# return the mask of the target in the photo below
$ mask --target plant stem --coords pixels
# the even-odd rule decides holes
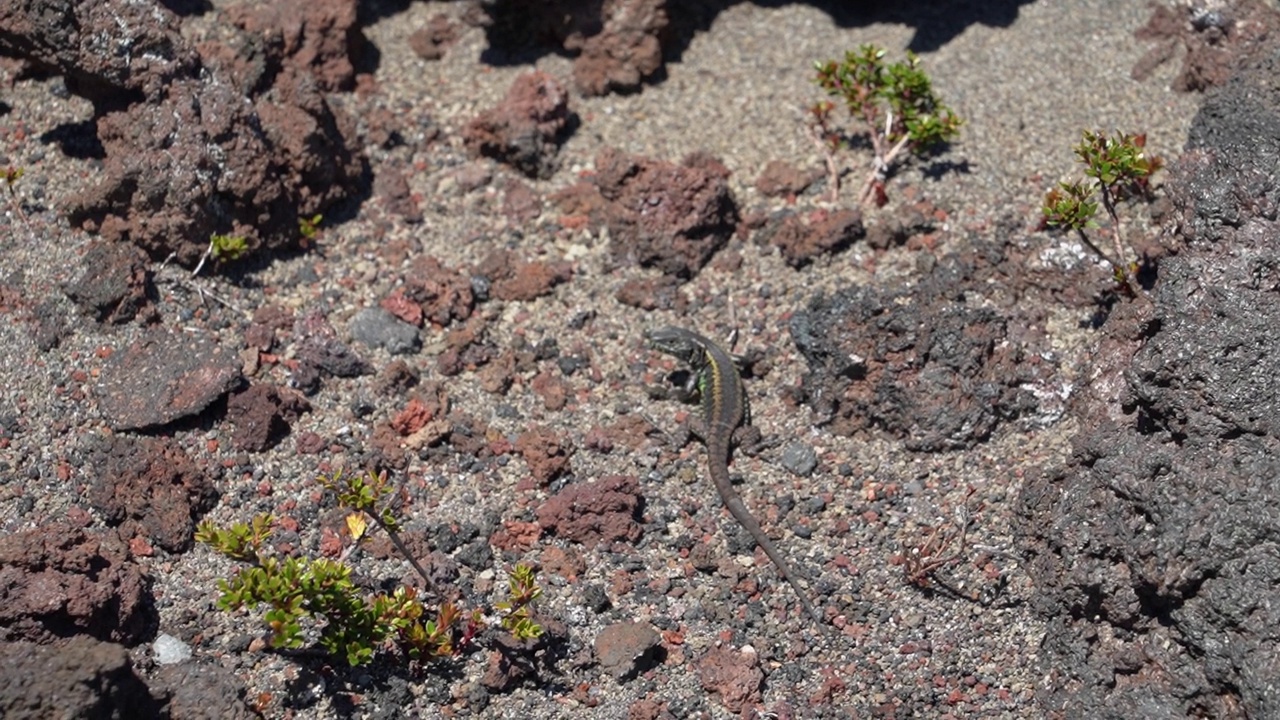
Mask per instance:
[[[882,158],[878,151],[873,166],[859,192],[858,199],[858,205],[864,205],[870,196],[876,182],[883,182],[887,177],[888,168],[909,142],[909,136],[904,136]],[[877,142],[877,150],[879,145]]]
[[[378,524],[387,534],[397,549],[411,565],[423,580],[427,588],[432,587],[432,581],[425,570],[418,561],[405,544],[399,535],[399,533],[384,523],[380,517],[376,514],[370,514]]]
[[[824,128],[820,129],[815,123],[805,123],[806,133],[823,157],[827,172],[828,180],[828,202],[833,204],[838,202],[840,183],[840,175],[834,152],[823,138],[823,132]]]
[[[1100,193],[1103,205],[1111,219],[1114,230],[1113,239],[1117,256],[1123,264],[1115,266],[1121,274],[1126,284],[1135,297],[1145,297],[1140,293],[1141,289],[1124,259],[1126,257],[1123,227],[1119,220],[1112,195],[1108,187],[1100,181]]]

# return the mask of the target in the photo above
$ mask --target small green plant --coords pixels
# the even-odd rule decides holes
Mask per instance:
[[[313,241],[319,232],[319,226],[324,217],[320,214],[316,214],[310,218],[303,217],[298,219],[299,231],[305,241]]]
[[[245,237],[236,235],[212,234],[210,240],[209,254],[216,262],[223,263],[237,260],[248,251],[248,242]]]
[[[496,609],[503,613],[501,625],[517,639],[522,641],[536,638],[542,635],[542,628],[532,620],[531,605],[541,594],[541,590],[537,585],[534,571],[529,566],[517,565],[512,573],[509,582],[508,600],[496,603]]]
[[[413,588],[401,586],[388,593],[367,595],[353,583],[348,559],[366,536],[370,520],[381,528],[429,586],[427,573],[408,550],[399,534],[399,521],[388,500],[393,494],[385,472],[350,475],[340,472],[319,482],[335,493],[340,506],[351,510],[344,521],[353,539],[338,560],[281,557],[269,551],[266,544],[276,524],[273,517],[262,513],[249,522],[220,528],[207,521],[200,524],[194,537],[230,558],[246,564],[229,579],[219,580],[219,608],[228,611],[266,606],[263,619],[271,631],[270,645],[277,648],[299,648],[304,643],[304,622],[316,625],[321,648],[355,666],[370,662],[378,652],[390,650],[419,663],[456,656],[469,646],[485,623],[481,609],[466,613],[454,603],[444,602],[432,614]],[[541,594],[533,569],[519,564],[513,570],[507,599],[497,604],[504,628],[520,641],[539,637],[543,630],[533,621],[532,604]]]
[[[1117,134],[1113,137],[1087,130],[1082,133],[1082,141],[1073,150],[1085,168],[1085,175],[1094,181],[1078,180],[1062,182],[1046,194],[1042,209],[1045,225],[1074,231],[1082,243],[1110,265],[1117,280],[1125,285],[1134,296],[1139,296],[1139,287],[1135,277],[1138,267],[1137,262],[1128,260],[1123,230],[1116,208],[1118,200],[1126,196],[1151,197],[1150,177],[1164,165],[1162,159],[1145,151],[1146,135]],[[1115,255],[1104,252],[1086,231],[1098,228],[1095,218],[1099,204],[1095,199],[1095,193],[1111,221]]]
[[[858,194],[858,204],[864,204],[874,196],[877,206],[886,204],[885,181],[905,150],[920,156],[956,136],[962,121],[934,94],[931,81],[921,68],[919,58],[909,51],[905,62],[885,64],[885,51],[872,45],[862,45],[857,52],[848,51],[842,61],[831,60],[815,64],[815,83],[829,95],[842,101],[851,117],[859,124],[858,134],[867,136],[874,153],[873,166]],[[836,129],[832,119],[835,103],[826,99],[809,106],[809,126],[812,135],[826,156],[832,201],[838,197],[839,172],[834,157],[834,152],[849,145],[848,139]]]
[[[12,166],[8,166],[0,171],[0,179],[4,179],[11,197],[16,197],[16,193],[15,186],[18,180],[24,175],[25,171],[23,168],[19,168]]]
[[[0,179],[4,180],[8,190],[11,202],[16,212],[23,222],[27,224],[27,218],[18,199],[15,186],[20,178],[24,175],[25,171],[22,167],[7,166],[0,171]]]

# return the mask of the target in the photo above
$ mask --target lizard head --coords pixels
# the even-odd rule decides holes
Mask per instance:
[[[644,338],[648,346],[652,349],[671,355],[695,368],[700,366],[705,356],[705,345],[695,333],[679,328],[669,326],[661,328],[644,331]]]

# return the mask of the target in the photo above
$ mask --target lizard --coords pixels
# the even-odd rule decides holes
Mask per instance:
[[[676,326],[645,331],[644,338],[650,348],[672,356],[686,364],[690,370],[690,377],[681,389],[682,396],[687,399],[699,398],[702,407],[704,428],[700,432],[708,454],[708,473],[724,504],[739,524],[747,530],[795,592],[808,615],[822,628],[826,624],[811,603],[807,593],[796,579],[796,574],[747,508],[738,492],[732,487],[728,467],[732,445],[739,428],[750,425],[750,411],[742,377],[734,360],[724,349],[703,335]]]

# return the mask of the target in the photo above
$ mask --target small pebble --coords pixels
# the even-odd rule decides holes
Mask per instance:
[[[191,658],[192,652],[189,646],[181,640],[166,633],[161,633],[156,639],[153,644],[156,662],[161,665],[169,665],[183,662]]]
[[[787,470],[800,477],[807,477],[813,473],[817,466],[818,460],[816,452],[811,446],[798,442],[791,442],[786,445],[782,452],[781,463]]]

